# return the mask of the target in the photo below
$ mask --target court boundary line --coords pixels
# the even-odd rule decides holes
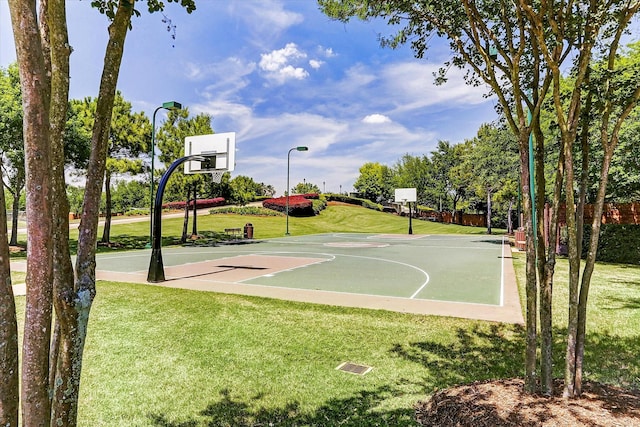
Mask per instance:
[[[513,252],[503,236],[502,241],[502,251],[503,299],[503,306],[449,301],[442,301],[422,299],[409,299],[405,297],[381,296],[340,292],[291,288],[283,288],[266,285],[255,285],[244,283],[217,282],[188,279],[176,279],[168,283],[149,284],[146,280],[146,272],[118,272],[102,270],[96,270],[96,279],[123,283],[136,283],[146,285],[203,291],[281,299],[290,301],[369,309],[380,309],[411,314],[445,316],[486,321],[520,324],[525,324],[513,262],[505,262],[506,245],[509,249],[508,254]],[[111,259],[132,255],[144,257],[149,257],[148,252],[127,251],[106,256]],[[26,261],[11,261],[11,270],[20,271],[26,270]],[[182,252],[178,250],[174,253],[179,256]],[[206,250],[201,253],[208,254],[211,252]],[[245,251],[255,254],[257,251]],[[232,257],[224,256],[219,259]]]

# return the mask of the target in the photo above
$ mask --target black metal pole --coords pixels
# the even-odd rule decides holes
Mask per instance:
[[[193,183],[193,199],[194,203],[193,208],[193,215],[192,234],[193,238],[197,238],[198,233],[197,230],[197,184]]]
[[[408,234],[411,235],[413,234],[412,225],[412,213],[411,202],[409,202],[409,229]]]
[[[168,169],[163,175],[159,183],[155,199],[153,217],[152,251],[148,273],[147,282],[156,283],[165,281],[164,270],[161,249],[162,227],[161,221],[162,215],[162,201],[165,188],[170,176],[175,170],[179,166],[186,161],[195,159],[206,160],[202,155],[189,155],[174,161]]]

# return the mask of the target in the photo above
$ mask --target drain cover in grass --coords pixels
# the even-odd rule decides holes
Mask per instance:
[[[373,369],[373,368],[365,365],[361,365],[348,362],[344,362],[335,369],[358,375],[364,375]]]

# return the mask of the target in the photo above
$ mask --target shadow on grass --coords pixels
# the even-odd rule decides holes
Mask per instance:
[[[382,410],[376,409],[382,402],[402,393],[402,391],[391,386],[385,386],[374,390],[360,391],[357,395],[343,399],[331,399],[312,413],[301,412],[299,401],[292,401],[279,408],[271,408],[257,407],[253,401],[247,402],[234,398],[229,390],[221,390],[221,398],[217,401],[210,404],[193,419],[181,421],[172,421],[164,414],[150,414],[149,417],[154,426],[164,427],[229,426],[237,427],[262,426],[369,426],[381,425],[402,427],[407,426],[417,426],[413,407],[391,410]],[[257,401],[262,397],[258,395],[252,400]]]
[[[438,388],[484,380],[522,377],[524,372],[525,333],[524,327],[512,325],[492,325],[488,328],[479,326],[468,329],[458,329],[457,340],[449,344],[429,342],[417,342],[406,345],[396,345],[391,351],[399,356],[424,366],[431,372],[434,378],[434,385]],[[604,332],[587,333],[585,352],[585,362],[584,369],[585,379],[636,390],[640,389],[640,336],[620,336],[614,333]],[[554,376],[559,379],[564,376],[566,329],[554,328],[554,343],[553,354],[555,371]]]
[[[278,408],[265,408],[260,406],[261,394],[246,400],[235,398],[230,390],[222,390],[220,399],[210,404],[198,414],[187,420],[173,421],[165,414],[148,414],[153,426],[166,427],[226,426],[372,426],[376,425],[401,426],[417,426],[414,407],[386,410],[379,410],[385,402],[404,393],[400,382],[370,390],[362,390],[350,397],[330,399],[319,408],[309,413],[301,410],[301,402],[294,400]],[[481,323],[469,328],[459,328],[456,333],[456,339],[449,343],[423,341],[406,344],[397,344],[388,350],[396,356],[423,366],[425,370],[425,377],[415,379],[424,390],[424,400],[435,390],[485,380],[523,377],[525,330],[519,325],[487,324]],[[640,337],[622,337],[607,333],[593,333],[588,335],[585,358],[585,380],[616,385],[629,389],[640,389]],[[556,328],[554,352],[555,377],[561,377],[564,369],[564,341],[567,331]],[[490,412],[493,408],[484,408]]]
[[[458,384],[494,378],[507,378],[521,376],[524,365],[524,354],[525,332],[523,327],[516,325],[492,324],[489,327],[478,325],[468,329],[458,329],[456,333],[457,338],[454,342],[445,344],[433,342],[416,342],[406,345],[397,344],[391,351],[398,356],[419,364],[427,368],[433,377],[435,387],[440,388]]]

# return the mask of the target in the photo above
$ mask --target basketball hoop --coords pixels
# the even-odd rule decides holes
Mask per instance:
[[[223,176],[226,171],[224,170],[210,170],[212,171],[207,171],[211,173],[213,183],[221,183],[222,179]]]

